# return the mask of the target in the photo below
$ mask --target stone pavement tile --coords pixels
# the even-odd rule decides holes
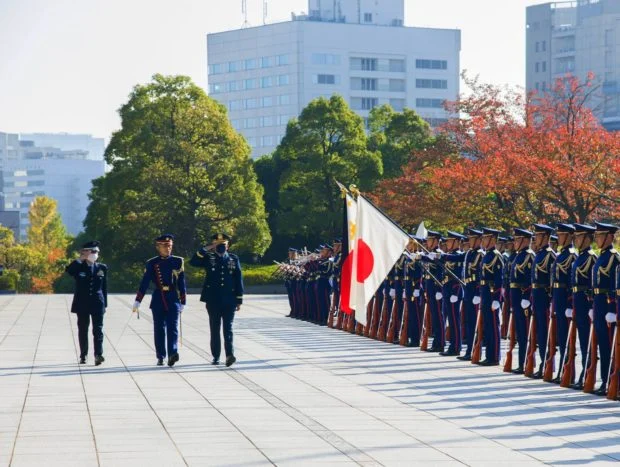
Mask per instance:
[[[380,447],[378,448],[367,448],[364,452],[382,464],[392,464],[398,462],[409,462],[409,466],[418,463],[431,464],[435,462],[447,462],[457,460],[437,450],[430,447],[400,448],[392,448]]]
[[[13,458],[13,462],[11,463],[11,467],[27,467],[53,466],[86,467],[97,466],[98,464],[96,454],[92,452],[88,454],[83,454],[81,453],[68,455],[64,454],[41,454],[33,453],[17,455]]]
[[[231,455],[222,457],[202,456],[195,456],[187,457],[186,460],[189,466],[206,467],[271,467],[275,464],[267,460],[262,454],[250,455],[245,454],[242,458],[237,457],[233,452]],[[136,467],[131,465],[127,464],[130,467]]]

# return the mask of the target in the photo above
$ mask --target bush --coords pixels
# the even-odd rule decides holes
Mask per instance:
[[[17,290],[17,286],[19,279],[19,273],[14,270],[5,270],[2,276],[0,276],[0,290],[4,291],[9,290]]]

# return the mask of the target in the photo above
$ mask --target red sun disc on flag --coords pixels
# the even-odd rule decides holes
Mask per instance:
[[[371,249],[362,239],[358,239],[357,245],[357,249],[356,254],[358,255],[357,262],[357,269],[356,280],[361,283],[365,281],[370,275],[374,267],[374,257]]]

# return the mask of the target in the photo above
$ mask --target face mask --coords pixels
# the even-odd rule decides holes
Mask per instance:
[[[98,254],[96,253],[92,253],[88,255],[88,259],[89,261],[95,263],[98,258]]]
[[[222,254],[226,252],[226,245],[224,244],[220,244],[216,246],[216,252]]]

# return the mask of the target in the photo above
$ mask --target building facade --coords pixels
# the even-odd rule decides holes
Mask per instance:
[[[459,92],[460,68],[460,30],[453,30],[404,27],[404,0],[359,1],[355,0],[327,1],[309,0],[309,15],[294,16],[292,21],[207,35],[209,78],[209,94],[226,106],[233,126],[245,136],[252,148],[253,158],[272,152],[284,136],[288,120],[298,116],[311,99],[342,95],[355,112],[367,120],[371,108],[388,103],[398,112],[407,107],[415,110],[434,126],[444,123],[449,116],[443,107],[444,100],[455,100]]]
[[[10,226],[17,232],[16,239],[25,241],[29,224],[28,214],[31,203],[38,196],[47,196],[57,201],[59,214],[69,233],[75,235],[82,231],[89,201],[88,195],[92,187],[92,180],[105,175],[105,164],[103,160],[89,160],[89,150],[64,150],[53,147],[39,147],[32,141],[20,139],[16,134],[0,133],[0,212],[18,212],[19,222],[18,227]]]
[[[620,130],[620,0],[580,0],[548,3],[528,7],[526,17],[526,90],[542,93],[551,89],[556,80],[572,74],[584,82],[590,72],[594,74],[598,89],[589,102],[590,106],[603,125],[610,130]]]

